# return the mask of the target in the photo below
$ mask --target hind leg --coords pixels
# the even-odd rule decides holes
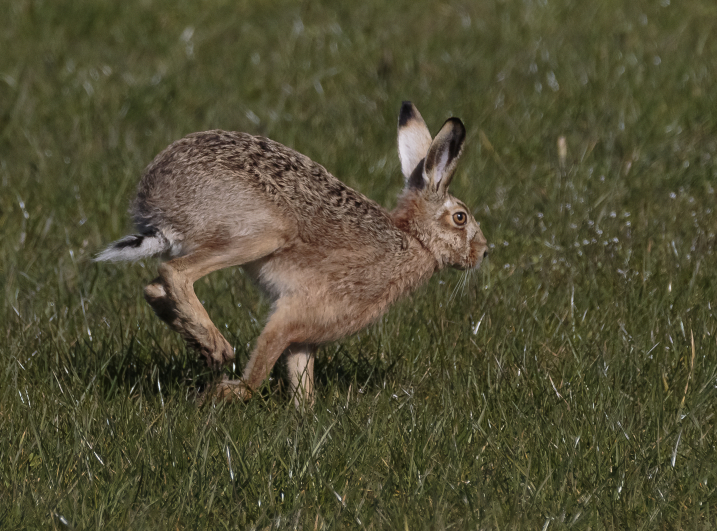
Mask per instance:
[[[144,297],[159,317],[168,324],[170,328],[180,334],[189,347],[199,352],[204,358],[210,367],[217,368],[234,358],[233,348],[213,324],[206,311],[197,298],[193,288],[193,283],[176,269],[173,261],[159,265],[159,277],[144,288]]]
[[[214,325],[194,292],[193,285],[197,280],[211,272],[228,267],[245,264],[259,259],[276,251],[284,243],[281,238],[267,235],[262,238],[242,238],[232,241],[231,245],[226,245],[200,249],[188,255],[171,260],[159,266],[159,277],[144,288],[145,298],[158,316],[183,337],[189,346],[199,351],[210,367],[217,368],[234,358],[234,349]]]

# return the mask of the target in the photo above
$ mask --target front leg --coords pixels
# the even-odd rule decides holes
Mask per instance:
[[[216,384],[212,393],[215,397],[226,400],[247,399],[260,388],[281,355],[286,353],[291,388],[294,393],[302,395],[295,398],[298,407],[302,399],[310,406],[313,402],[313,363],[316,344],[310,339],[317,337],[320,331],[316,329],[317,320],[307,309],[306,301],[294,299],[280,299],[261,334],[239,380],[224,380]]]
[[[286,360],[286,367],[290,391],[292,395],[296,409],[300,411],[313,407],[314,401],[314,379],[313,374],[316,346],[305,344],[292,344],[282,353]],[[255,372],[256,363],[251,362],[263,357],[255,351],[244,373],[250,378],[230,380],[226,377],[215,384],[209,395],[219,400],[227,402],[245,401],[251,398],[252,393],[261,385],[271,369],[267,364],[262,363],[263,369],[259,372]],[[200,401],[202,404],[207,397],[203,396]],[[253,388],[246,382],[250,379]],[[261,378],[261,374],[265,374],[264,378]]]
[[[289,381],[290,390],[292,394],[296,408],[300,411],[305,407],[312,408],[314,401],[314,378],[313,373],[316,345],[300,344],[293,344],[285,351],[286,365]]]
[[[276,310],[271,316],[264,329],[257,339],[257,343],[243,372],[241,379],[235,380],[224,379],[215,384],[209,394],[220,400],[231,402],[237,400],[248,400],[261,386],[275,364],[284,351],[288,349],[291,344],[295,342],[297,326],[290,319],[292,313],[285,310]]]

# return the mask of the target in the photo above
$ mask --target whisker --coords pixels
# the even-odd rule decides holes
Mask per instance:
[[[449,298],[448,302],[449,304],[452,303],[455,298],[456,295],[460,285],[460,279],[456,284]]]
[[[459,292],[460,292],[462,298],[465,293],[465,288],[469,279],[470,271],[469,270],[463,272],[460,278],[456,284],[449,298],[449,303],[453,302]]]
[[[471,269],[464,271],[464,277],[461,294],[462,298],[465,294],[465,290],[469,283],[472,276],[472,269]]]

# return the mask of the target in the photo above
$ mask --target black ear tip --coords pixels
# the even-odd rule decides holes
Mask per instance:
[[[450,128],[450,138],[449,151],[451,158],[456,157],[460,154],[466,135],[466,130],[462,121],[459,118],[453,117],[447,120],[443,126],[442,130],[449,126]]]
[[[463,123],[459,118],[455,117],[451,117],[446,121],[451,123],[454,128],[459,131],[465,131],[465,127]]]
[[[402,104],[399,115],[399,126],[401,127],[407,124],[414,116],[414,107],[411,101],[404,101]]]
[[[450,123],[455,137],[457,138],[459,142],[463,142],[465,138],[466,134],[466,129],[462,121],[459,118],[453,117],[448,119],[446,123]]]

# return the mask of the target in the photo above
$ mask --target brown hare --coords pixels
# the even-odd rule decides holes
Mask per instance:
[[[405,186],[392,213],[336,179],[325,168],[297,152],[267,138],[217,130],[191,134],[171,144],[146,168],[131,210],[138,232],[114,243],[96,257],[98,261],[136,260],[159,254],[167,260],[159,265],[159,276],[144,289],[145,298],[159,317],[203,355],[209,366],[217,368],[233,359],[235,351],[214,325],[193,290],[193,283],[208,273],[231,266],[242,266],[272,298],[272,310],[240,380],[223,380],[208,392],[221,399],[247,399],[260,387],[281,355],[285,355],[291,387],[297,405],[313,403],[313,359],[318,346],[357,332],[382,316],[394,301],[426,282],[435,272],[447,266],[465,269],[478,267],[487,251],[486,240],[467,206],[447,192],[465,139],[465,128],[457,117],[447,120],[434,139],[413,103],[403,102],[398,121],[398,149]]]

